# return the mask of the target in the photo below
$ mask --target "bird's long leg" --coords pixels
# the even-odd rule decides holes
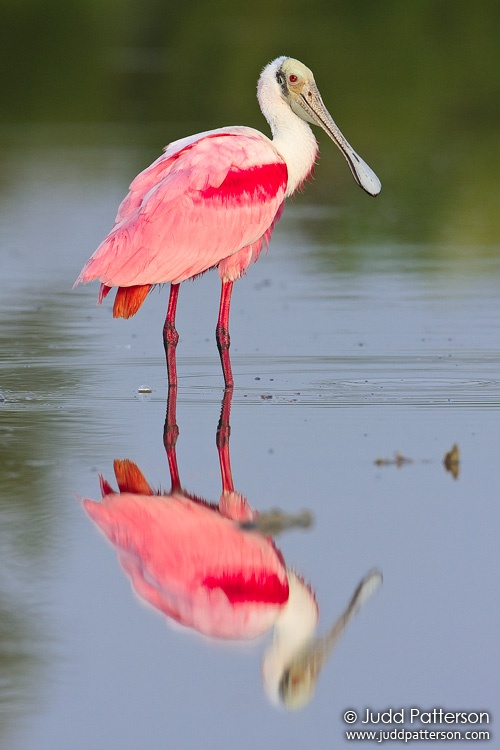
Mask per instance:
[[[219,313],[216,331],[216,339],[221,361],[226,388],[232,388],[234,384],[229,353],[230,339],[228,327],[231,297],[233,281],[223,281],[222,284]]]
[[[171,284],[169,301],[167,313],[163,329],[163,339],[166,357],[167,371],[169,386],[177,386],[176,349],[179,337],[175,327],[175,319],[179,288],[179,284]]]

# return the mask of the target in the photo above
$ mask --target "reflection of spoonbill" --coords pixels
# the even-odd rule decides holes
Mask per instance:
[[[167,495],[154,492],[136,465],[129,461],[114,461],[119,493],[101,478],[102,501],[98,502],[86,499],[83,503],[85,510],[117,550],[121,565],[131,580],[134,589],[141,598],[176,622],[211,637],[226,639],[251,639],[261,635],[274,626],[273,642],[264,655],[263,675],[266,692],[273,702],[281,701],[290,709],[300,708],[312,698],[319,674],[330,652],[359,608],[380,585],[382,575],[377,571],[370,572],[358,586],[347,608],[332,628],[322,637],[314,638],[318,617],[318,609],[312,589],[294,572],[286,567],[283,557],[270,538],[258,532],[242,530],[241,524],[254,516],[246,500],[236,492],[224,492],[217,507],[180,490]]]
[[[84,500],[85,510],[117,549],[122,567],[130,577],[135,590],[140,597],[179,623],[192,628],[205,635],[227,639],[255,638],[268,630],[288,599],[289,585],[283,558],[271,540],[258,533],[243,532],[232,519],[247,519],[253,515],[246,502],[238,493],[224,494],[218,507],[180,491],[165,495],[153,492],[137,467],[129,461],[115,461],[115,470],[120,490],[117,494],[106,482],[102,481],[103,498],[100,503]]]
[[[281,529],[304,524],[304,513],[292,516],[274,511],[268,519],[252,510],[244,497],[233,489],[228,447],[230,390],[225,392],[217,436],[223,491],[217,506],[182,490],[176,460],[175,388],[170,388],[164,436],[172,483],[170,493],[154,492],[136,465],[129,461],[114,461],[119,490],[115,491],[101,478],[101,502],[83,500],[85,510],[114,546],[122,566],[140,597],[173,620],[208,636],[226,639],[250,639],[274,628],[273,639],[263,658],[263,675],[266,692],[273,701],[280,700],[289,708],[299,708],[312,697],[316,681],[328,654],[359,607],[380,584],[381,576],[376,570],[362,581],[343,615],[324,637],[314,638],[319,610],[312,589],[287,566],[271,537],[262,533],[259,528]]]
[[[163,331],[169,384],[177,384],[175,353],[178,337],[174,326],[179,284],[216,266],[223,281],[216,335],[226,387],[233,385],[229,351],[228,323],[232,285],[259,256],[263,244],[267,245],[275,223],[280,217],[284,202],[311,173],[317,154],[317,144],[308,123],[320,125],[340,148],[358,185],[371,195],[377,195],[381,188],[378,178],[347,142],[323,104],[311,71],[297,60],[281,56],[265,67],[258,81],[258,98],[261,109],[271,128],[273,141],[253,128],[236,126],[206,132],[172,142],[155,162],[136,177],[119,208],[114,227],[84,267],[76,282],[100,281],[99,303],[113,287],[118,287],[113,309],[114,317],[129,317],[137,313],[152,285],[171,283],[169,304]]]

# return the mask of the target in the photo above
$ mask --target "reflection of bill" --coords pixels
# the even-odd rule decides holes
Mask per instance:
[[[180,484],[175,455],[175,444],[178,431],[175,424],[175,404],[169,403],[164,437],[172,481],[171,492],[163,494],[154,491],[136,465],[128,460],[114,462],[118,491],[101,477],[102,500],[84,499],[83,505],[87,513],[114,546],[121,564],[138,596],[174,621],[209,637],[228,639],[253,639],[274,627],[273,639],[263,658],[263,676],[267,695],[275,702],[281,701],[289,708],[299,708],[311,699],[317,678],[328,654],[359,607],[382,581],[379,572],[370,573],[359,585],[347,609],[335,625],[321,638],[314,639],[318,618],[318,607],[312,590],[300,577],[288,568],[269,531],[275,534],[286,528],[309,525],[312,516],[305,512],[293,516],[277,511],[260,515],[251,509],[246,499],[234,490],[229,459],[229,412],[230,396],[226,394],[217,434],[223,489],[219,503],[212,504],[183,490]]]
[[[276,670],[275,665],[279,658],[279,642],[282,637],[282,631],[286,632],[286,628],[283,624],[286,616],[285,612],[277,622],[275,628],[274,642],[264,658],[264,673],[281,673],[278,682],[269,679],[265,679],[266,687],[272,689],[271,700],[279,697],[288,708],[298,708],[308,703],[313,694],[319,674],[329,654],[336,644],[350,621],[360,608],[382,583],[382,574],[377,570],[372,570],[359,583],[346,609],[324,636],[314,638],[312,629],[307,638],[283,661],[281,670]]]

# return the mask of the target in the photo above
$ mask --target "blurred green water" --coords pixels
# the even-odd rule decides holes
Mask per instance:
[[[497,244],[500,226],[497,207],[500,103],[500,48],[497,30],[497,2],[482,0],[471,10],[470,3],[447,0],[418,0],[410,5],[390,0],[381,3],[315,0],[307,4],[292,2],[237,4],[228,1],[175,3],[146,0],[139,6],[129,0],[90,0],[68,4],[57,1],[3,2],[0,30],[0,61],[5,72],[0,82],[4,141],[28,137],[18,127],[22,123],[45,125],[38,133],[51,142],[67,139],[129,138],[145,147],[145,164],[170,140],[200,130],[232,124],[247,124],[268,131],[255,103],[255,83],[262,65],[279,54],[294,55],[313,68],[324,98],[347,137],[381,177],[385,192],[376,202],[357,200],[354,211],[336,226],[334,238],[346,243],[376,239],[418,242],[442,242],[476,246]],[[324,141],[313,200],[343,205],[343,194],[351,179],[334,148]],[[104,135],[95,125],[113,123]]]

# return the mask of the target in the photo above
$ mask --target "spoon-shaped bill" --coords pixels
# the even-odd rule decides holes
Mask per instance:
[[[345,138],[328,111],[314,82],[310,82],[303,90],[296,103],[303,109],[301,116],[307,115],[308,121],[318,125],[326,132],[339,148],[344,156],[350,168],[356,183],[370,195],[375,196],[381,192],[381,182],[373,171],[366,163],[354,150]]]

